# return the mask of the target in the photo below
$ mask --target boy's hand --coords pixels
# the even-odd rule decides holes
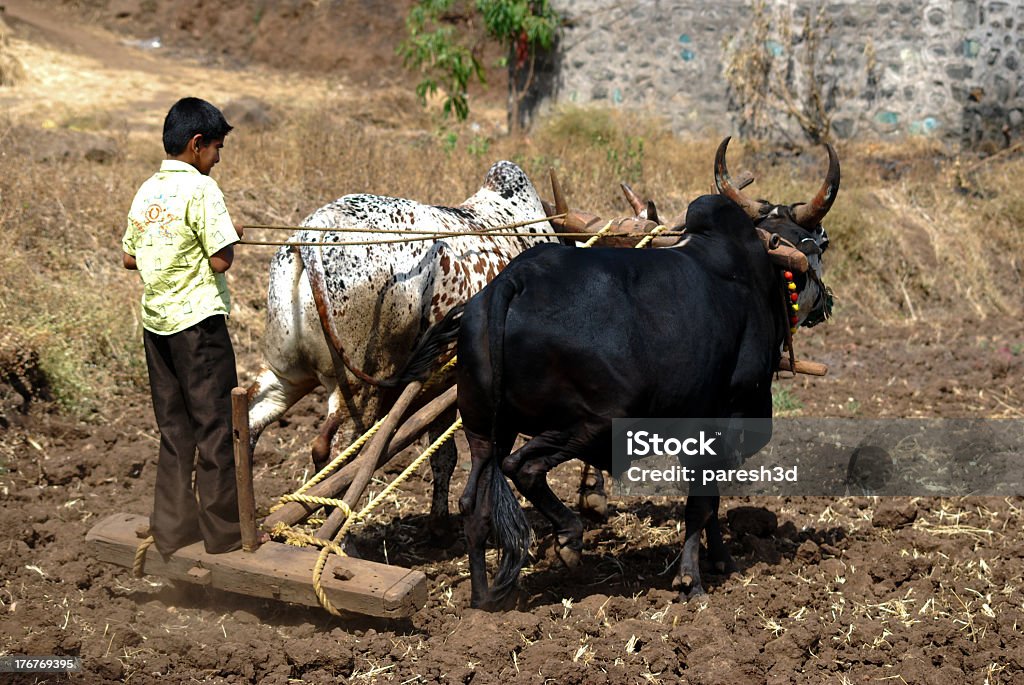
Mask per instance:
[[[244,232],[244,226],[240,223],[234,222],[234,228],[240,240],[243,236]]]

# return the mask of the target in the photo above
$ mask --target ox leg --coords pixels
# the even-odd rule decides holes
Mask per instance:
[[[716,517],[718,497],[696,496],[689,496],[686,501],[684,518],[685,522],[685,537],[679,570],[672,583],[672,588],[680,591],[680,600],[684,601],[705,594],[699,570],[699,555],[701,535],[711,519]]]
[[[719,520],[719,513],[720,497],[714,496],[712,506],[713,512],[705,527],[709,560],[717,573],[724,574],[730,574],[736,571],[736,565],[725,544]]]
[[[433,542],[444,547],[450,547],[456,540],[454,523],[450,515],[449,506],[450,483],[458,458],[457,448],[454,439],[450,439],[429,458],[433,480],[433,491],[428,525]],[[456,413],[454,411],[443,414],[429,429],[431,443],[437,439],[455,420]]]
[[[584,464],[579,491],[578,506],[581,514],[594,521],[605,521],[608,513],[608,499],[605,489],[604,475],[601,469]]]
[[[281,418],[287,410],[319,384],[318,380],[312,376],[301,381],[294,381],[278,374],[264,365],[253,384],[247,390],[249,405],[249,419],[250,451],[254,453],[255,447],[262,432],[267,426]]]
[[[547,480],[547,473],[556,466],[578,456],[574,447],[580,443],[565,432],[549,432],[536,436],[502,462],[502,471],[511,478],[519,490],[552,524],[556,541],[556,551],[561,561],[569,568],[577,568],[581,559],[583,544],[583,525],[579,517],[570,510],[551,490]]]
[[[317,473],[324,469],[331,459],[331,449],[332,441],[342,425],[345,417],[342,413],[332,413],[329,414],[316,438],[314,439],[311,450],[313,464]]]
[[[328,412],[327,417],[311,447],[311,455],[314,466],[317,473],[323,470],[337,453],[349,445],[337,445],[335,439],[344,422],[351,416],[344,406],[344,399],[340,384],[330,379],[322,379],[323,384],[328,391]]]

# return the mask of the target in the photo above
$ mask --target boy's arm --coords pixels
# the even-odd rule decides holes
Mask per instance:
[[[136,257],[136,246],[135,244],[137,235],[144,227],[139,225],[133,218],[130,211],[127,221],[126,229],[122,239],[122,264],[125,269],[134,270],[138,269]],[[136,204],[133,200],[133,209]]]
[[[223,273],[229,269],[233,261],[233,244],[225,247],[210,257],[210,262],[212,270],[217,273]],[[241,224],[235,223],[234,228],[239,238],[242,238],[244,229]]]
[[[232,223],[226,209],[221,191],[213,180],[209,179],[204,185],[200,195],[189,206],[187,220],[195,228],[197,236],[203,246],[205,253],[210,254],[209,263],[215,273],[223,273],[231,267],[234,257],[233,244],[241,239],[243,231],[241,226]]]
[[[229,269],[233,261],[233,245],[228,245],[210,257],[209,261],[213,271],[217,273],[224,273]]]

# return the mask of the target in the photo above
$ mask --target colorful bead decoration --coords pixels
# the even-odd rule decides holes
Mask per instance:
[[[792,313],[789,318],[791,325],[791,333],[796,333],[799,318],[797,314],[799,310],[799,305],[797,304],[799,296],[792,271],[784,271],[783,276],[787,283],[786,288],[789,293],[790,307]]]

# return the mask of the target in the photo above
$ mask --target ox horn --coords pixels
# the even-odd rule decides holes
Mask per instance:
[[[659,224],[661,223],[658,217],[657,209],[653,200],[648,200],[646,204],[640,199],[627,183],[623,182],[620,185],[626,198],[633,210],[635,215],[639,217],[643,214],[649,220]]]
[[[628,184],[623,181],[620,185],[623,192],[635,215],[639,216],[641,212],[645,209],[645,205]]]
[[[553,211],[545,210],[548,216],[565,215],[564,217],[552,221],[556,226],[577,232],[596,232],[594,225],[603,222],[601,218],[589,213],[577,210],[570,210],[566,201],[554,170],[550,169],[550,176],[554,201]]]
[[[550,179],[555,203],[555,214],[564,214],[568,213],[568,206],[566,202],[559,183],[553,168],[549,170]]]
[[[642,214],[655,223],[663,223],[657,217],[657,207],[654,206],[654,200],[648,200],[646,205],[631,187],[629,183],[623,182],[617,185],[623,186],[623,195],[626,195],[626,200],[633,209],[633,213],[638,217]]]
[[[732,184],[725,160],[727,147],[732,137],[726,137],[719,146],[715,158],[715,184],[719,194],[726,196],[741,207],[747,213],[750,218],[755,220],[761,217],[761,211],[765,204],[759,201],[753,200],[747,196],[737,187]]]
[[[810,203],[805,205],[797,205],[794,209],[794,218],[797,224],[809,230],[816,228],[830,209],[838,193],[840,182],[840,167],[837,155],[831,144],[826,143],[829,159],[829,166],[825,181]]]

